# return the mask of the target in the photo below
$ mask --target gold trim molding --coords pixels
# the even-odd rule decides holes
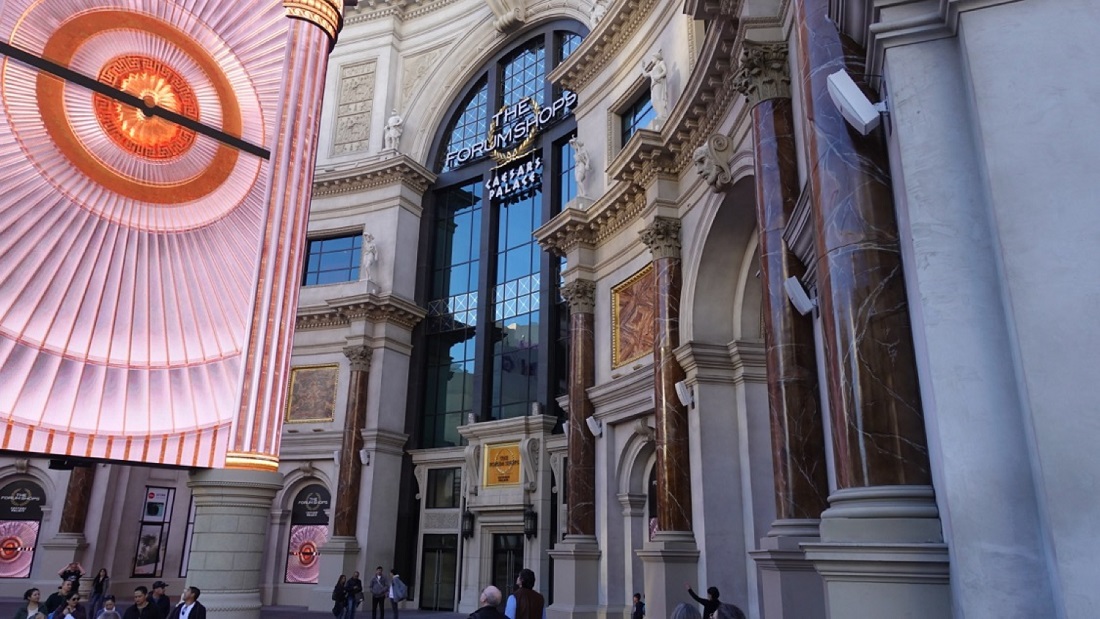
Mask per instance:
[[[283,0],[284,8],[288,17],[301,19],[315,24],[327,33],[334,46],[338,35],[343,25],[343,0]]]
[[[226,455],[225,460],[225,468],[230,469],[240,469],[270,471],[278,471],[279,465],[279,457],[267,454],[229,451]]]

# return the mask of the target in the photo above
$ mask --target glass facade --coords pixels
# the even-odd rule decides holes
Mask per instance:
[[[576,132],[571,110],[564,110],[526,135],[512,130],[523,122],[529,129],[541,108],[545,117],[555,95],[545,75],[580,44],[581,34],[552,25],[527,34],[495,57],[471,83],[439,139],[435,160],[439,177],[428,199],[427,260],[423,285],[429,313],[421,329],[423,386],[409,398],[421,419],[420,446],[426,448],[462,445],[457,429],[471,418],[480,420],[501,419],[530,414],[536,403],[544,414],[562,415],[554,401],[564,381],[560,306],[558,261],[543,253],[532,234],[576,195],[572,152],[567,139]],[[502,196],[491,181],[514,181],[520,168],[527,184],[521,192]],[[522,155],[513,162],[498,163],[500,152],[513,153],[522,147]]]
[[[338,283],[358,280],[362,248],[362,235],[357,234],[331,238],[308,240],[306,265],[303,276],[303,285],[314,285]]]

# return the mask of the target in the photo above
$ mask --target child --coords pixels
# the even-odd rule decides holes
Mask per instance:
[[[642,619],[645,615],[645,605],[642,599],[642,595],[639,593],[635,593],[633,597],[633,606],[631,619]]]
[[[116,609],[116,603],[115,596],[109,594],[104,597],[103,604],[103,608],[95,618],[96,619],[121,619],[121,615]]]

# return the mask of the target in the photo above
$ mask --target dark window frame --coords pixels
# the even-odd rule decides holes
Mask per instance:
[[[362,231],[341,231],[336,233],[328,232],[322,235],[308,237],[304,250],[301,286],[313,286],[337,284],[358,281],[360,277],[363,235]],[[350,251],[349,266],[336,268],[320,268],[325,255],[332,255]],[[352,241],[350,249],[343,249],[326,251],[321,249],[326,242],[348,239]],[[322,274],[342,273],[346,271],[346,279],[339,279],[332,281],[318,281]],[[317,260],[317,265],[314,269],[310,263],[315,256]],[[314,252],[315,243],[318,247],[318,252]],[[311,276],[316,278],[311,282]]]

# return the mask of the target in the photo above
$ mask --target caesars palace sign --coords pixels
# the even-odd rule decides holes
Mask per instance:
[[[547,127],[567,117],[575,107],[577,100],[576,93],[567,90],[549,106],[540,106],[533,98],[525,97],[514,104],[502,107],[492,118],[486,140],[447,152],[444,168],[449,169],[462,166],[488,154],[498,164],[486,181],[489,198],[497,200],[512,200],[524,198],[541,186],[542,159],[536,156],[526,161],[522,161],[531,151],[536,137]]]

